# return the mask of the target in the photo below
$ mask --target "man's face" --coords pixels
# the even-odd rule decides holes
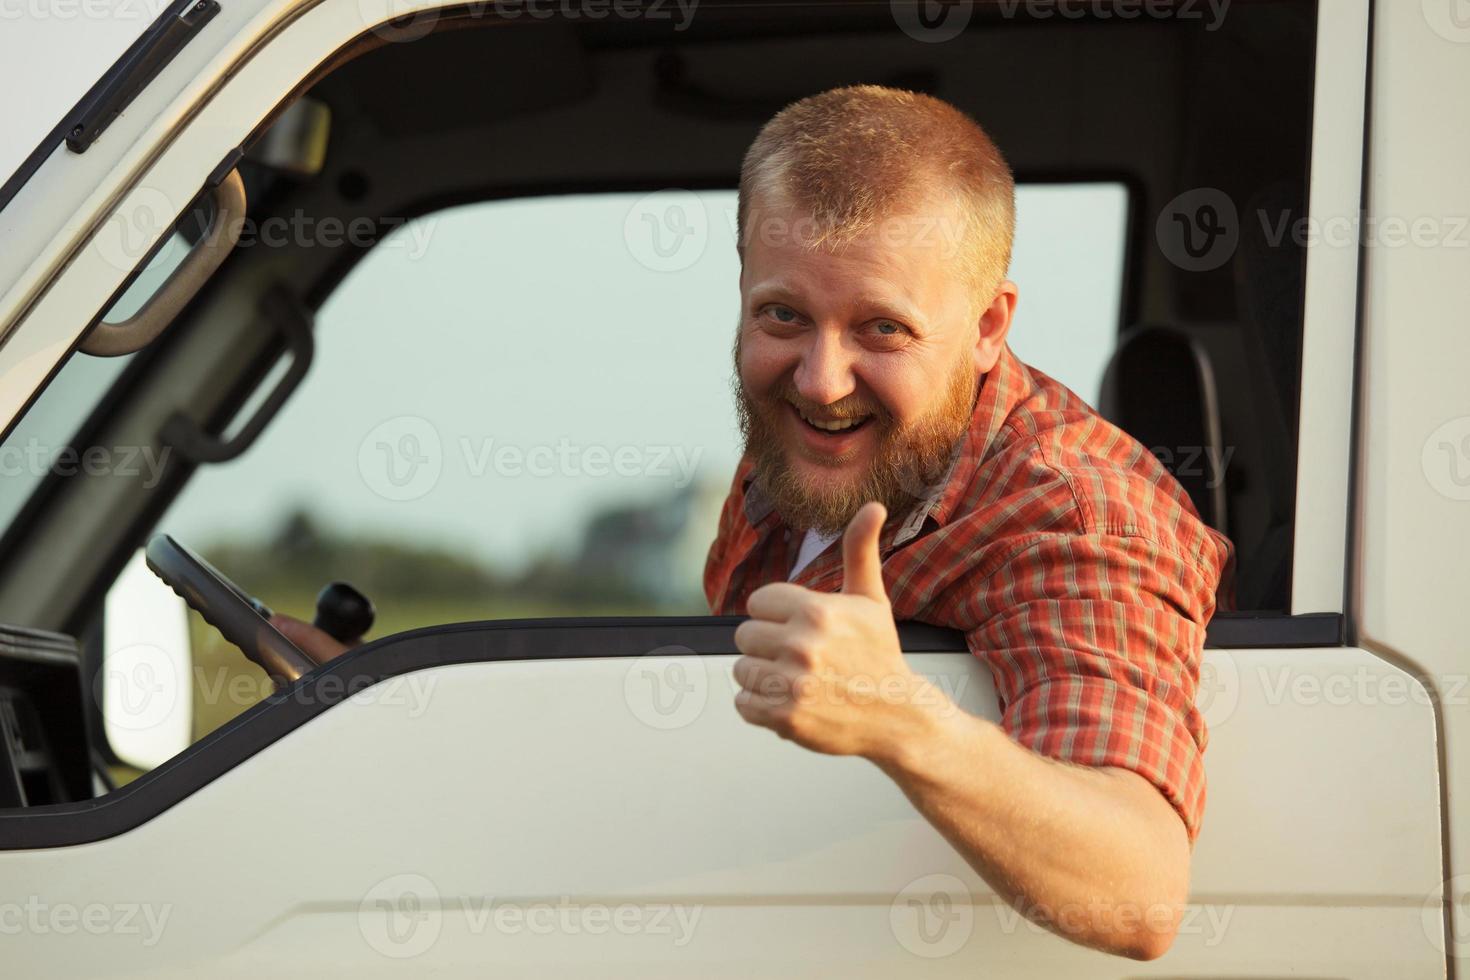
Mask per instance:
[[[838,250],[804,247],[801,237],[812,225],[800,211],[763,207],[758,200],[752,206],[741,274],[742,314],[737,343],[738,402],[747,451],[756,462],[757,477],[791,525],[835,533],[867,499],[878,499],[895,512],[941,474],[953,447],[968,427],[978,380],[998,359],[1015,302],[1015,286],[1004,282],[990,307],[980,309],[968,280],[958,273],[963,258],[952,234],[957,219],[937,208],[889,218],[857,241]]]

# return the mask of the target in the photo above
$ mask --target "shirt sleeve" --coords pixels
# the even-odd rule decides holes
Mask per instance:
[[[743,486],[750,465],[743,459],[736,471],[720,512],[716,534],[707,553],[702,582],[706,600],[712,614],[721,614],[734,563],[731,552],[741,534],[749,530],[743,514],[744,500]]]
[[[1121,534],[1049,534],[1019,545],[967,595],[977,604],[967,638],[971,650],[992,668],[1002,709],[1002,726],[1015,741],[1046,757],[1093,767],[1121,767],[1148,779],[1178,811],[1192,843],[1199,833],[1206,793],[1203,753],[1209,736],[1195,703],[1206,624],[1213,612],[1220,569],[1156,544],[1146,537]]]

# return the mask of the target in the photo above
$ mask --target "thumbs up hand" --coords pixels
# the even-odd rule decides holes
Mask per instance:
[[[847,526],[843,539],[844,580],[841,594],[820,593],[789,583],[771,583],[753,592],[747,605],[750,618],[736,629],[735,643],[743,655],[735,664],[734,676],[741,688],[734,701],[741,716],[807,748],[827,754],[877,756],[893,751],[895,739],[916,721],[913,710],[928,684],[909,669],[903,657],[891,608],[882,579],[878,540],[887,512],[881,504],[870,502],[862,507]]]

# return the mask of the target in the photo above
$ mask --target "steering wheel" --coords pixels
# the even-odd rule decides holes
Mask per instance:
[[[145,552],[146,564],[194,610],[280,685],[290,684],[317,665],[299,648],[269,623],[270,610],[247,594],[207,562],[165,533],[150,539]]]

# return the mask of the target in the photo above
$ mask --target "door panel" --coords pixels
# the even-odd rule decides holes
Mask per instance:
[[[1470,129],[1461,118],[1449,126],[1436,106],[1437,93],[1470,87],[1470,8],[1463,3],[1424,4],[1420,7],[1384,4],[1375,12],[1372,111],[1365,223],[1380,246],[1363,249],[1364,285],[1361,415],[1358,431],[1358,508],[1354,544],[1353,600],[1361,644],[1391,656],[1434,686],[1441,715],[1447,865],[1425,881],[1425,889],[1443,879],[1452,940],[1446,947],[1461,977],[1470,976],[1470,746],[1470,647],[1466,638],[1465,600],[1470,590],[1466,545],[1470,540],[1470,390],[1464,369],[1470,358],[1466,272],[1470,249],[1470,183],[1456,162],[1470,154]],[[1417,228],[1419,235],[1397,247],[1386,247],[1397,224]],[[1411,151],[1416,146],[1433,147],[1433,153]]]
[[[251,976],[279,972],[367,976],[413,973],[599,976],[1040,976],[1440,976],[1444,966],[1422,913],[1420,883],[1439,866],[1434,723],[1407,676],[1360,650],[1209,652],[1204,710],[1215,725],[1209,751],[1210,805],[1194,868],[1194,908],[1169,956],[1145,965],[1082,950],[1032,927],[1001,903],[877,769],[860,760],[816,756],[742,722],[733,710],[732,656],[683,656],[689,648],[663,647],[644,657],[599,656],[592,639],[577,659],[460,663],[405,673],[332,706],[138,828],[92,844],[0,854],[13,920],[30,904],[91,915],[100,928],[64,930],[40,911],[40,926],[6,937],[7,961],[22,975]],[[910,654],[911,662],[973,713],[998,717],[989,671],[966,653]],[[506,649],[506,639],[460,631],[454,639],[424,633],[375,645],[407,661],[467,643]],[[1357,699],[1311,699],[1314,683],[1335,691],[1339,675],[1405,692],[1402,706],[1370,710]],[[529,629],[508,640],[534,658],[538,639]],[[245,728],[281,708],[270,705],[240,720]]]

